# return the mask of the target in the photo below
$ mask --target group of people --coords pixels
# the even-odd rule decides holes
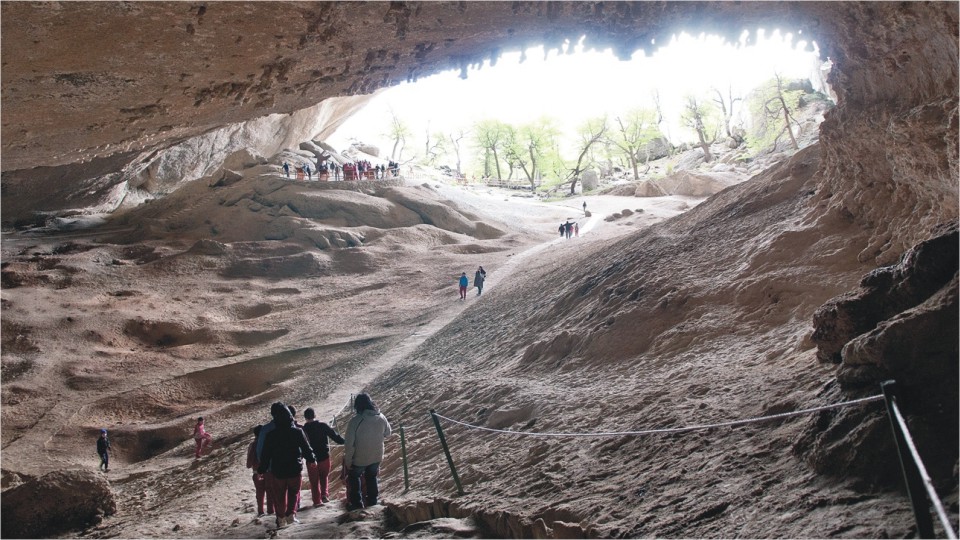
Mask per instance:
[[[308,163],[293,168],[297,180],[313,180],[313,174],[316,173],[318,181],[327,181],[332,179],[336,181],[344,180],[349,181],[364,179],[386,179],[389,172],[392,177],[399,176],[399,164],[390,160],[387,165],[374,165],[366,160],[345,163],[341,166],[333,160],[318,161],[315,171]],[[288,162],[284,162],[282,168],[287,179],[291,178],[291,167]]]
[[[277,529],[299,521],[297,515],[300,505],[300,491],[305,461],[314,508],[329,502],[328,478],[331,468],[329,441],[344,445],[343,465],[348,497],[348,511],[379,504],[378,474],[384,451],[384,441],[391,433],[391,425],[367,393],[360,393],[354,399],[355,416],[349,421],[344,438],[331,426],[316,419],[315,411],[310,407],[304,411],[305,424],[296,421],[296,409],[281,402],[272,403],[270,411],[272,421],[253,428],[254,439],[248,447],[246,466],[253,471],[258,516],[275,512]]]
[[[560,236],[561,238],[565,237],[569,239],[573,236],[579,237],[579,227],[578,222],[572,222],[568,221],[560,224],[559,229]]]
[[[255,426],[252,431],[254,437],[247,448],[246,467],[252,470],[258,517],[275,513],[277,528],[300,522],[297,516],[301,501],[300,496],[303,469],[307,471],[313,507],[319,507],[329,502],[329,477],[331,469],[330,441],[344,446],[342,477],[347,488],[348,511],[379,504],[379,468],[384,455],[384,440],[392,434],[390,423],[367,393],[360,393],[353,400],[354,415],[347,425],[345,436],[341,436],[335,428],[317,419],[314,409],[308,407],[303,413],[305,421],[302,425],[297,420],[295,407],[279,402],[272,403],[270,410],[271,420],[265,424]],[[212,435],[206,431],[204,417],[199,417],[194,427],[195,457],[200,458],[203,450],[212,444]],[[101,428],[96,447],[101,460],[99,469],[109,471],[109,451],[111,446],[106,429]]]
[[[474,285],[477,289],[477,296],[481,295],[486,276],[486,271],[480,265],[475,273],[474,280]],[[462,272],[458,280],[460,300],[465,300],[467,291],[469,286],[469,279],[465,272]]]

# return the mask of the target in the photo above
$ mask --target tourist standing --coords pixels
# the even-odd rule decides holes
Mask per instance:
[[[588,202],[584,201],[582,207],[583,205],[583,210],[585,215],[586,215],[587,209],[587,203]]]
[[[285,174],[286,178],[290,179],[290,168],[288,163],[284,162],[282,166],[283,169]]]
[[[348,423],[345,441],[344,463],[348,470],[348,481],[350,485],[348,491],[348,511],[379,504],[379,492],[378,481],[379,467],[384,455],[384,441],[391,433],[391,427],[385,416],[379,410],[368,394],[360,393],[354,399],[355,416]],[[366,493],[361,496],[361,476],[363,477]]]
[[[478,289],[477,296],[481,295],[485,280],[486,272],[481,265],[475,273],[474,282],[474,286]]]
[[[302,428],[315,454],[316,462],[306,465],[311,488],[311,493],[314,507],[318,507],[329,501],[328,496],[328,478],[331,468],[331,462],[329,450],[328,439],[331,439],[339,444],[344,444],[345,440],[330,426],[315,419],[315,411],[311,408],[307,408],[304,412],[304,416],[307,421]]]
[[[464,271],[459,278],[459,292],[461,300],[465,300],[466,296],[467,289],[469,285],[469,279]]]
[[[308,177],[308,181],[312,181],[312,174],[311,169],[309,164],[304,165],[304,169]]]
[[[99,467],[101,469],[105,472],[109,472],[109,455],[110,443],[108,437],[107,429],[101,429],[97,442],[97,453],[101,460]]]
[[[315,457],[303,431],[295,426],[289,411],[286,407],[276,408],[276,414],[273,419],[275,428],[266,435],[257,471],[268,476],[268,485],[273,485],[273,499],[278,529],[292,523],[299,523],[297,516],[297,502],[301,484],[304,458],[309,463],[316,462]]]
[[[560,238],[561,237],[562,239],[565,235],[565,224],[563,223],[561,223],[559,227]]]
[[[574,225],[574,235],[577,237],[579,237],[579,227],[578,222],[575,222]]]
[[[255,493],[257,508],[257,517],[264,516],[264,500],[266,497],[266,513],[271,514],[274,512],[272,495],[267,489],[266,482],[264,474],[258,472],[259,463],[256,450],[258,438],[262,429],[262,425],[258,425],[253,428],[254,439],[248,447],[246,467],[252,470],[252,478],[255,488]]]

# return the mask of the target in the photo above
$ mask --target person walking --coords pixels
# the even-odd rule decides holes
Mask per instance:
[[[565,225],[565,234],[567,239],[570,239],[572,236],[573,225],[572,223],[568,221]]]
[[[474,281],[474,285],[477,289],[477,295],[480,296],[484,285],[486,273],[481,265],[475,273]]]
[[[587,210],[587,203],[588,202],[584,201],[582,206],[583,208],[584,214],[586,214]]]
[[[212,444],[212,436],[205,431],[204,418],[202,417],[198,417],[194,430],[194,438],[196,445],[195,458],[200,458],[202,450],[205,446],[208,447]]]
[[[290,168],[288,163],[284,162],[282,167],[284,171],[286,178],[290,179]]]
[[[257,508],[257,517],[264,516],[264,499],[266,499],[266,514],[270,514],[274,513],[272,494],[267,490],[266,481],[264,475],[258,472],[259,462],[256,451],[257,441],[263,426],[259,424],[253,428],[254,439],[248,446],[246,466],[248,469],[252,469],[252,480],[254,484]]]
[[[344,444],[345,440],[329,425],[315,419],[315,410],[308,407],[304,412],[306,422],[302,428],[315,454],[316,462],[307,465],[307,469],[313,503],[314,508],[329,502],[328,479],[331,468],[331,462],[328,443],[328,438],[339,444]]]
[[[559,227],[560,238],[561,237],[562,239],[565,235],[565,224],[563,223],[561,223]]]
[[[97,440],[97,453],[99,456],[101,461],[99,467],[101,469],[105,472],[109,472],[109,455],[110,443],[108,437],[107,429],[101,429],[100,434]]]
[[[293,523],[299,523],[297,516],[297,502],[302,480],[303,460],[313,464],[316,459],[303,431],[295,426],[289,411],[286,407],[276,408],[276,414],[273,419],[276,427],[266,435],[257,471],[268,476],[268,485],[273,485],[273,498],[277,528],[281,528]]]
[[[465,300],[466,296],[467,289],[469,285],[469,279],[464,271],[459,278],[459,292],[461,300]]]
[[[574,233],[575,237],[579,237],[579,227],[578,222],[575,222],[574,225]]]
[[[356,414],[350,421],[347,427],[345,442],[344,463],[348,471],[349,490],[348,511],[354,510],[379,504],[379,490],[378,481],[379,467],[384,455],[384,440],[392,433],[390,424],[386,418],[379,410],[368,394],[362,392],[354,398],[354,407]],[[361,495],[361,476],[363,477],[366,493]]]

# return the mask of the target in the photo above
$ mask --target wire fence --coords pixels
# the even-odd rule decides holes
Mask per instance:
[[[956,534],[912,439],[906,423],[896,404],[895,384],[892,380],[881,384],[884,393],[852,400],[786,412],[736,420],[667,428],[652,428],[624,431],[542,432],[520,431],[485,427],[454,419],[429,410],[455,484],[460,495],[464,492],[440,423],[441,419],[468,429],[504,435],[534,437],[567,438],[589,438],[655,435],[660,434],[676,434],[727,427],[734,427],[795,417],[830,410],[885,401],[893,430],[901,466],[917,524],[917,532],[921,538],[935,538],[930,514],[931,504],[947,538],[956,539]],[[405,487],[409,490],[406,467],[406,453],[404,448]]]
[[[531,432],[497,429],[474,425],[447,417],[436,413],[438,417],[453,423],[472,429],[503,434],[539,437],[605,437],[681,433],[725,427],[731,427],[792,417],[849,406],[879,401],[885,399],[882,394],[823,406],[764,416],[731,421],[672,428],[654,428],[628,431],[606,432],[579,432],[571,433]]]

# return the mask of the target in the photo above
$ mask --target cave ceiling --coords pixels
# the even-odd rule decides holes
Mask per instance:
[[[835,33],[837,17],[845,14],[843,3],[590,2],[2,2],[2,169],[7,170],[51,166],[160,147],[233,123],[273,113],[286,113],[311,106],[329,97],[361,94],[446,69],[462,69],[507,51],[542,43],[551,48],[586,34],[588,46],[613,49],[624,58],[654,41],[664,43],[677,31],[717,33],[736,40],[743,30],[761,27],[803,30],[829,54],[833,42],[846,37]]]

